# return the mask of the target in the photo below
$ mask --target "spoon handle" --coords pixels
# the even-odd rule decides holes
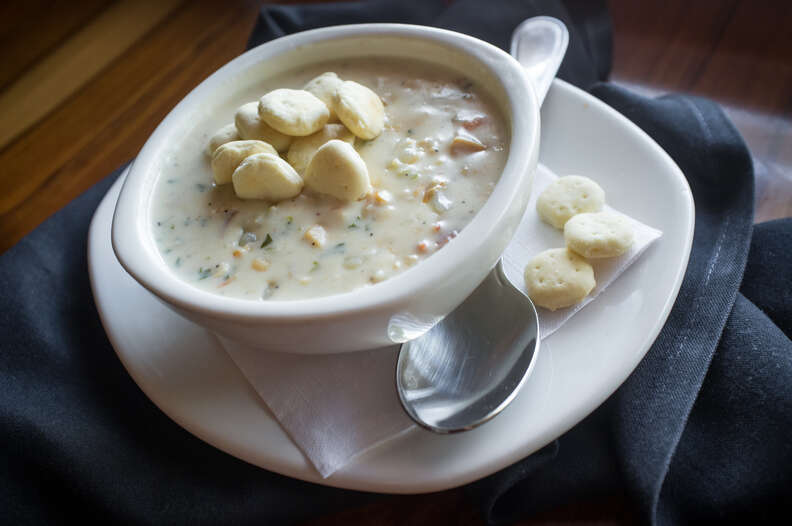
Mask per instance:
[[[564,57],[569,42],[569,34],[565,24],[556,18],[545,16],[538,16],[527,19],[518,26],[512,34],[510,54],[521,63],[532,82],[539,104],[541,105]]]

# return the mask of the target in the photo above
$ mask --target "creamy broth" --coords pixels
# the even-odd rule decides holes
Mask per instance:
[[[460,74],[421,62],[386,59],[357,59],[348,61],[322,64],[268,79],[255,89],[232,95],[208,113],[180,143],[172,147],[157,182],[150,212],[151,229],[162,257],[182,280],[217,294],[254,300],[292,300],[342,293],[387,279],[427,258],[453,239],[481,208],[497,181],[507,158],[508,137],[505,122],[490,98]],[[374,90],[385,104],[386,122],[384,131],[372,141],[356,140],[354,145],[367,167],[373,190],[364,200],[347,202],[305,190],[295,198],[277,203],[237,198],[231,185],[215,186],[204,147],[215,130],[232,121],[235,109],[273,89],[285,87],[299,89],[309,80],[326,71],[335,71],[343,80],[353,80]],[[460,134],[472,138],[473,144],[456,139]]]

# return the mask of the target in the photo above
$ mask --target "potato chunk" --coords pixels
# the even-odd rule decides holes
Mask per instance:
[[[303,238],[308,242],[314,247],[323,248],[327,241],[327,232],[322,226],[318,225],[314,225],[305,232]]]
[[[467,134],[458,134],[453,138],[451,145],[451,151],[454,153],[471,153],[486,150],[486,146],[475,137]]]

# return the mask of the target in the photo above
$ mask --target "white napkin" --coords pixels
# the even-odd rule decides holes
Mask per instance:
[[[510,281],[521,290],[525,291],[524,268],[529,259],[546,249],[565,247],[565,242],[561,231],[541,221],[536,211],[536,202],[542,191],[559,177],[543,165],[539,165],[536,173],[530,200],[525,214],[514,237],[502,256],[505,272]],[[662,232],[617,211],[606,205],[605,209],[620,215],[628,220],[634,231],[634,243],[625,254],[617,258],[608,258],[597,260],[588,260],[594,269],[596,285],[592,291],[583,301],[572,307],[552,311],[538,307],[540,334],[541,338],[547,338],[577,312],[593,300],[622,273],[648,248],[650,244],[661,236]]]
[[[359,455],[415,427],[401,408],[395,388],[395,368],[398,346],[355,353],[315,356],[279,353],[265,353],[221,337],[222,345],[289,436],[323,477],[328,477]],[[523,268],[528,259],[545,249],[565,246],[561,232],[541,222],[535,209],[536,198],[557,176],[541,164],[536,173],[530,204],[516,234],[503,256],[506,274],[515,285],[524,290]],[[629,252],[618,258],[593,262],[597,286],[583,302],[573,307],[553,312],[539,308],[540,335],[545,339],[578,311],[590,302],[637,259],[644,250],[662,233],[628,217],[635,231],[635,242]]]

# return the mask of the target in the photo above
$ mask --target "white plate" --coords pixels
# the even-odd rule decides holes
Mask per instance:
[[[681,284],[692,244],[694,214],[692,196],[680,169],[651,139],[628,120],[598,100],[562,81],[555,81],[543,106],[541,161],[559,175],[574,173],[589,175],[603,186],[611,206],[663,231],[665,235],[595,301],[581,311],[547,341],[530,380],[511,406],[492,422],[467,433],[437,436],[420,428],[363,455],[328,479],[322,479],[296,448],[210,333],[174,314],[126,274],[116,260],[110,245],[110,224],[121,181],[115,184],[97,209],[89,232],[88,261],[94,295],[104,327],[121,361],[142,390],[174,421],[210,444],[248,462],[285,475],[332,486],[368,491],[411,493],[436,491],[458,486],[490,474],[530,454],[566,431],[596,408],[627,378],[651,345],[665,321]]]

